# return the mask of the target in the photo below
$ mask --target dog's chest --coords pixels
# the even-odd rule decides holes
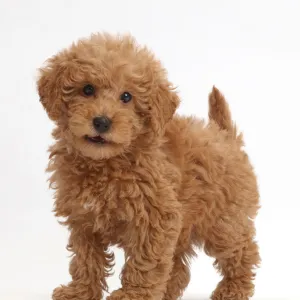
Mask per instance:
[[[150,197],[155,197],[155,186],[153,178],[146,178],[134,170],[107,170],[96,173],[87,173],[83,176],[78,177],[76,181],[81,187],[81,191],[77,198],[76,203],[79,215],[86,215],[87,220],[93,222],[94,229],[109,232],[117,230],[123,230],[129,222],[134,222],[147,215],[147,204]]]
[[[177,187],[179,179],[178,172],[171,167],[167,160],[154,158],[149,156],[142,159],[137,162],[133,163],[121,158],[103,163],[101,166],[89,165],[85,163],[78,163],[75,167],[71,164],[63,164],[63,168],[57,169],[52,178],[57,187],[55,212],[57,216],[67,217],[69,223],[80,223],[86,228],[91,228],[95,232],[100,232],[102,236],[106,236],[108,241],[111,237],[118,237],[127,232],[132,232],[133,228],[149,222],[149,213],[157,212],[160,206],[160,201],[165,201],[169,194],[164,191],[166,187]],[[173,188],[171,188],[169,193],[174,194]],[[131,230],[127,227],[130,226]]]

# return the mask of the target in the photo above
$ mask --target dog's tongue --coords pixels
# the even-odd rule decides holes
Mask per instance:
[[[94,141],[101,142],[105,142],[105,138],[104,140],[100,135],[98,136],[96,136],[92,138]]]

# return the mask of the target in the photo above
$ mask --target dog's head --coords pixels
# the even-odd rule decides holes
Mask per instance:
[[[144,143],[145,147],[153,138],[162,136],[166,124],[172,117],[180,100],[167,78],[166,73],[157,59],[144,47],[138,47],[131,36],[115,37],[105,34],[98,34],[88,39],[82,40],[48,60],[46,66],[40,69],[40,76],[38,82],[38,90],[41,101],[49,116],[57,125],[66,142],[86,156],[96,159],[104,159],[121,154],[137,143]]]

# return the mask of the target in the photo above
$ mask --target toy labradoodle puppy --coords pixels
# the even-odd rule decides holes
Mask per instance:
[[[223,278],[212,295],[212,299],[246,300],[253,295],[254,268],[259,264],[258,247],[254,240],[255,234],[254,220],[259,206],[259,198],[256,179],[246,153],[242,149],[243,141],[231,119],[229,108],[221,93],[214,87],[209,98],[209,124],[195,118],[173,115],[180,101],[161,64],[147,48],[138,46],[131,36],[118,37],[105,34],[96,34],[75,44],[52,57],[40,71],[38,90],[41,102],[55,126],[53,133],[55,143],[50,149],[50,163],[48,169],[51,174],[50,182],[55,191],[55,215],[66,218],[64,224],[71,230],[68,248],[73,254],[70,265],[71,283],[54,289],[53,300],[100,300],[108,287],[106,281],[111,272],[115,255],[108,250],[111,245],[116,245],[124,249],[126,261],[122,274],[122,288],[109,294],[108,300],[174,300],[181,296],[189,281],[189,259],[195,254],[194,247],[203,247],[206,253],[216,259],[215,264]]]

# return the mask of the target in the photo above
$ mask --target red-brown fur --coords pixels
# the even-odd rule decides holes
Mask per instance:
[[[49,167],[51,187],[55,189],[55,216],[64,217],[70,232],[69,250],[74,254],[70,264],[71,282],[54,290],[53,300],[100,300],[107,289],[106,279],[112,269],[114,256],[109,249],[110,244],[124,248],[126,261],[122,274],[122,288],[109,296],[108,300],[153,299],[174,300],[181,296],[189,281],[189,259],[195,254],[194,247],[203,247],[207,254],[216,258],[215,265],[224,277],[212,295],[213,300],[225,299],[246,300],[253,295],[254,268],[260,263],[258,249],[254,240],[255,230],[253,221],[259,206],[259,198],[255,176],[246,154],[242,149],[243,143],[241,135],[237,135],[226,101],[217,89],[213,88],[209,98],[210,109],[208,125],[197,118],[173,116],[180,101],[160,63],[147,48],[137,46],[133,38],[129,36],[117,37],[106,34],[97,34],[88,39],[82,40],[48,60],[47,65],[40,70],[38,89],[41,100],[49,116],[56,124],[53,136],[56,142],[50,149],[50,162]],[[104,114],[110,117],[113,123],[111,130],[103,135],[110,143],[102,145],[92,144],[83,137],[96,134],[92,126],[92,118]],[[96,87],[96,95],[88,98],[82,94],[82,87],[88,83]],[[133,100],[125,104],[120,101],[120,94],[129,91],[133,96]]]

